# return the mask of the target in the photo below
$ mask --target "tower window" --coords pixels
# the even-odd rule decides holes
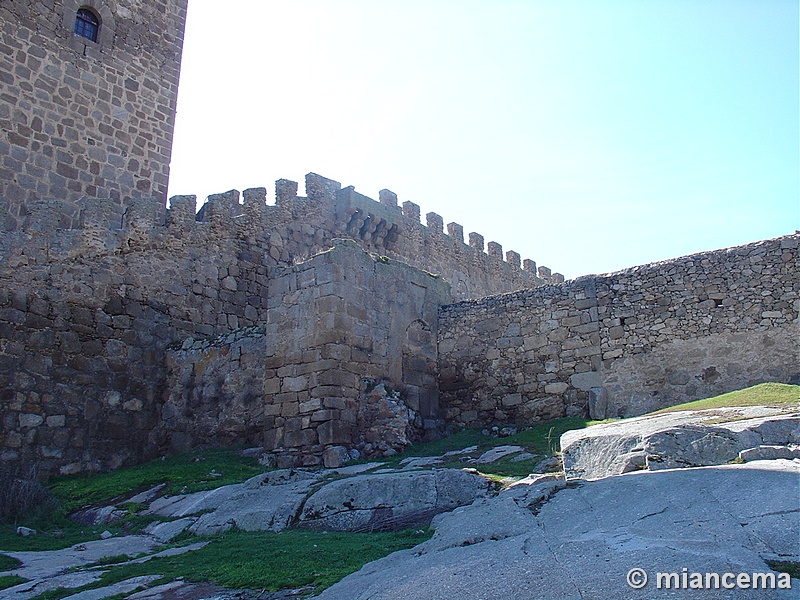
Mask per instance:
[[[90,9],[82,8],[78,10],[75,21],[74,33],[92,41],[97,42],[99,27],[99,19]]]

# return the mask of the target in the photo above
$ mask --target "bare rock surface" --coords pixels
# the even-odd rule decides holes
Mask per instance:
[[[569,431],[561,436],[561,445],[565,472],[568,479],[595,479],[637,470],[654,470],[724,464],[738,458],[741,451],[765,445],[787,446],[800,443],[800,410],[760,406],[663,413],[597,425],[585,429]]]
[[[280,531],[291,525],[295,520],[299,511],[312,488],[322,476],[321,471],[310,471],[299,469],[284,469],[258,475],[241,484],[231,493],[226,495],[226,499],[211,512],[204,514],[190,527],[191,531],[203,535],[219,533],[234,527],[247,531]]]
[[[388,600],[418,598],[433,600],[514,598],[581,599],[701,598],[770,599],[799,598],[800,581],[792,580],[792,590],[711,589],[697,590],[656,589],[656,573],[693,572],[771,573],[763,558],[798,559],[800,522],[800,461],[774,460],[744,464],[631,473],[595,481],[569,482],[551,480],[518,486],[436,518],[436,533],[428,542],[370,563],[319,595],[322,600]],[[630,589],[625,578],[631,568],[643,568],[650,580],[643,590]]]
[[[476,463],[483,464],[492,463],[504,457],[522,452],[525,449],[521,446],[506,445],[502,446],[497,446],[481,454],[482,455],[473,461]]]
[[[488,493],[492,486],[491,482],[476,473],[455,469],[436,469],[427,471],[411,471],[358,476],[329,483],[308,498],[299,517],[300,524],[310,527],[340,531],[352,531],[397,529],[430,519],[434,515],[467,504]]]

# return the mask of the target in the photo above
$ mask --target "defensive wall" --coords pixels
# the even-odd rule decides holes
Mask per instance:
[[[5,210],[0,248],[0,370],[3,460],[37,465],[45,473],[105,469],[203,445],[260,444],[275,454],[277,464],[339,464],[355,449],[367,456],[395,452],[414,439],[436,436],[444,427],[531,423],[567,414],[629,415],[763,381],[794,381],[797,377],[798,235],[557,284],[504,259],[442,232],[435,217],[423,226],[413,203],[400,210],[387,190],[379,203],[312,173],[306,179],[307,197],[297,196],[295,182],[277,181],[275,204],[267,204],[265,188],[213,195],[196,214],[194,196],[173,197],[169,208],[158,198],[131,200],[120,217],[113,199],[84,199],[74,228],[63,228],[63,201],[32,200],[23,218]],[[462,274],[467,282],[461,292],[516,289],[526,277],[538,287],[452,304]]]
[[[503,291],[559,279],[543,267],[541,278],[517,264],[473,246],[419,222],[419,207],[406,201],[404,214],[386,190],[380,194],[389,205],[361,196],[331,180],[310,173],[306,180],[307,197],[297,196],[297,184],[286,180],[277,181],[275,204],[267,204],[265,188],[235,191],[211,196],[196,214],[195,196],[173,196],[168,209],[159,198],[128,200],[121,215],[114,199],[83,198],[75,214],[73,203],[65,200],[30,200],[24,214],[15,214],[13,202],[0,198],[0,395],[3,410],[2,459],[37,464],[43,472],[107,469],[201,443],[264,443],[264,418],[285,419],[285,414],[265,414],[263,375],[229,374],[240,369],[267,368],[264,360],[228,364],[227,348],[219,367],[229,380],[194,386],[204,378],[189,375],[166,356],[190,338],[201,346],[243,330],[267,325],[270,286],[288,276],[276,266],[292,268],[331,248],[336,237],[350,237],[392,266],[400,262],[396,257],[420,251],[407,261],[428,267],[419,280],[460,282],[461,298],[469,292]],[[417,396],[436,393],[435,371],[406,379],[407,393]],[[397,307],[382,306],[378,312],[385,323],[396,319]],[[415,269],[406,269],[398,279],[411,287]],[[437,306],[453,301],[449,289],[436,297]],[[265,343],[244,335],[242,343],[266,348]],[[191,391],[173,391],[184,380],[195,387]],[[424,318],[420,321],[435,329],[436,316]],[[296,324],[300,330],[317,321],[303,319]],[[380,290],[395,289],[394,282],[386,282]],[[367,309],[367,300],[349,300]],[[398,363],[393,362],[389,372],[396,375]],[[380,380],[378,368],[367,374]],[[297,452],[281,441],[289,454]],[[427,363],[436,362],[434,350]]]
[[[591,275],[564,283],[458,303],[439,309],[439,348],[440,406],[444,420],[466,426],[524,424],[566,415],[589,415],[599,419],[640,414],[663,407],[719,394],[765,381],[800,382],[799,326],[800,280],[797,234],[724,250],[703,253],[599,276]]]

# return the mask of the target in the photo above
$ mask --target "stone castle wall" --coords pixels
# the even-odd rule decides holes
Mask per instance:
[[[162,410],[162,428],[174,452],[210,444],[257,443],[275,453],[278,464],[285,466],[316,465],[338,466],[354,447],[367,456],[396,452],[409,442],[439,430],[436,349],[436,319],[438,307],[449,300],[449,286],[442,279],[393,260],[366,252],[352,240],[337,240],[333,248],[291,267],[275,267],[270,277],[267,325],[248,328],[210,340],[190,340],[167,352],[168,395]],[[383,383],[383,394],[370,393]],[[385,393],[387,388],[400,394]]]
[[[800,307],[799,236],[795,235],[724,250],[699,254],[601,276],[587,276],[567,283],[454,304],[441,308],[439,327],[440,394],[444,419],[464,425],[479,426],[501,423],[528,423],[558,416],[591,414],[595,418],[638,415],[651,410],[725,392],[764,381],[797,381],[800,377],[798,311]]]
[[[278,454],[315,456],[357,446],[363,433],[375,426],[369,421],[375,416],[362,403],[369,386],[384,382],[401,392],[408,412],[408,425],[416,428],[421,438],[425,429],[437,429],[438,397],[436,382],[437,308],[450,299],[449,286],[442,279],[387,258],[364,252],[355,242],[342,240],[330,250],[294,267],[278,268],[273,274],[268,313],[265,382],[266,425],[265,448]]]
[[[267,205],[265,188],[212,195],[196,215],[195,196],[172,197],[168,210],[157,197],[128,200],[121,216],[113,199],[82,199],[73,214],[70,204],[57,200],[29,201],[25,218],[12,216],[9,201],[0,199],[6,218],[0,220],[0,375],[4,418],[1,441],[4,459],[38,463],[43,470],[79,471],[109,468],[194,444],[197,427],[206,432],[205,442],[254,439],[257,419],[281,416],[263,414],[264,408],[245,408],[264,390],[240,392],[207,381],[180,369],[166,350],[190,338],[200,341],[267,323],[267,302],[272,279],[285,277],[271,268],[301,263],[330,248],[336,235],[347,235],[341,200],[337,183],[313,174],[305,182],[310,197],[298,197],[293,182],[278,181],[276,205]],[[452,255],[452,265],[447,267],[448,253],[455,242],[420,225],[417,220],[414,239],[436,238],[440,243],[426,245],[416,264],[437,263],[443,271],[464,273],[476,279],[475,289],[514,289],[524,271],[466,245]],[[435,392],[435,374],[419,375],[419,382],[405,384],[414,397]],[[177,415],[207,414],[203,426],[181,424]],[[229,416],[241,409],[256,422],[251,426],[238,426]],[[212,412],[219,394],[230,399],[237,410]],[[375,213],[384,206],[363,196],[358,202]],[[374,240],[368,244],[358,228],[359,247],[379,245]],[[436,300],[441,305],[451,301],[449,291]],[[407,283],[414,278],[407,269],[399,280]],[[384,319],[396,308],[382,307]],[[387,376],[378,368],[376,378]],[[435,352],[425,360],[435,362]]]
[[[127,199],[148,195],[166,196],[187,0],[142,0],[133,9],[118,0],[62,0],[50,1],[16,0],[0,4],[0,164],[0,196],[9,202],[8,211],[14,221],[28,218],[27,203],[44,199],[63,201],[62,226],[74,227],[81,198],[111,198],[119,209]],[[94,11],[101,22],[97,44],[73,33],[76,12],[84,6]]]
[[[221,194],[212,196],[196,215],[194,196],[174,197],[168,210],[158,198],[131,200],[118,223],[113,200],[83,200],[75,229],[60,228],[61,202],[39,202],[31,220],[0,237],[0,383],[3,418],[0,440],[3,460],[38,464],[43,472],[72,472],[110,468],[202,444],[263,443],[287,464],[336,463],[354,446],[367,454],[392,451],[414,436],[431,435],[443,421],[459,425],[529,423],[566,414],[626,415],[767,380],[790,381],[797,373],[798,235],[643,267],[454,304],[447,279],[401,263],[387,252],[364,253],[368,240],[333,242],[335,214],[351,214],[352,204],[341,204],[336,182],[312,175],[307,182],[309,198],[296,197],[290,182],[278,181],[278,203],[267,206],[264,188]],[[474,251],[478,273],[491,257]],[[387,383],[379,395],[370,390],[379,382]],[[381,433],[396,441],[381,446]],[[505,266],[493,272],[501,283]],[[418,239],[440,234],[423,230]]]
[[[81,213],[81,229],[60,230],[52,213],[42,212],[33,229],[3,233],[0,247],[0,383],[3,419],[0,441],[3,461],[36,462],[42,471],[70,472],[110,468],[154,456],[164,448],[163,441],[154,436],[166,383],[165,348],[190,336],[216,336],[237,328],[262,324],[266,319],[267,277],[271,259],[268,240],[254,232],[247,214],[235,221],[213,216],[207,223],[194,221],[194,204],[177,201],[168,212],[160,201],[151,199],[130,203],[122,228],[110,229],[107,216],[112,211],[111,201]]]
[[[270,223],[284,222],[294,227],[289,239],[304,239],[303,228],[315,227],[322,232],[313,240],[309,239],[302,249],[293,248],[296,257],[307,258],[330,245],[333,238],[348,238],[356,240],[365,249],[441,276],[451,284],[453,298],[460,300],[564,281],[564,276],[528,259],[522,260],[519,254],[513,251],[503,252],[502,246],[496,242],[485,244],[483,236],[474,232],[469,234],[469,243],[465,243],[463,227],[457,223],[449,223],[445,234],[442,217],[435,213],[427,213],[425,226],[420,221],[420,206],[407,200],[399,206],[396,194],[388,190],[381,190],[377,201],[356,192],[352,186],[343,188],[340,183],[312,173],[306,177],[306,197],[297,197],[297,183],[286,180],[277,181],[275,206],[267,206]]]

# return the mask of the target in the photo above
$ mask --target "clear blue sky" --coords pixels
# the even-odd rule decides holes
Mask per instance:
[[[783,235],[800,228],[800,124],[798,1],[785,0],[451,0],[226,0],[190,0],[169,194],[198,194],[198,204],[210,193],[265,185],[272,199],[276,178],[302,181],[306,172],[317,172],[376,199],[382,187],[451,221],[572,278]]]

